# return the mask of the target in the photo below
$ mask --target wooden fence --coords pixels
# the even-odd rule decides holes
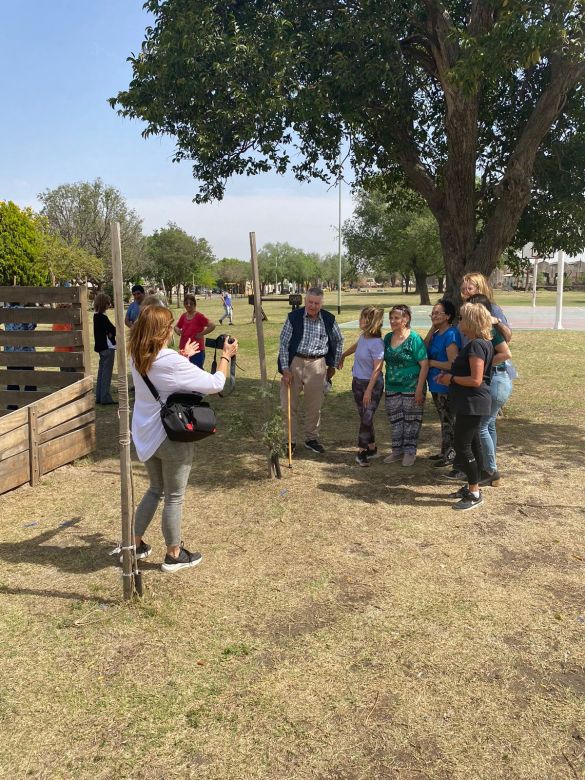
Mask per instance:
[[[29,482],[35,486],[43,475],[61,466],[87,454],[95,449],[95,409],[92,377],[86,377],[23,408],[13,411],[0,419],[0,494]]]
[[[0,330],[0,345],[5,348],[0,354],[0,466],[0,494],[28,482],[35,486],[43,475],[95,449],[95,417],[87,295],[86,287],[56,288],[0,287],[0,301],[19,303],[18,307],[0,307],[0,323],[35,323],[35,330]],[[36,351],[10,351],[15,347],[34,347]],[[47,329],[54,324],[68,329]],[[49,308],[45,304],[56,304],[58,308]],[[25,386],[37,388],[33,390],[24,390]],[[54,351],[65,348],[73,351]],[[8,406],[20,407],[11,411]],[[19,389],[3,389],[9,386]]]

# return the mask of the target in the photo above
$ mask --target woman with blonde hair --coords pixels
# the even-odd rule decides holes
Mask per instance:
[[[487,297],[491,303],[491,307],[492,323],[494,327],[503,337],[508,344],[512,338],[512,332],[510,328],[506,317],[501,307],[494,302],[493,297],[493,291],[487,278],[482,274],[478,272],[464,274],[460,288],[461,297],[465,303],[472,297],[476,295],[483,295]]]
[[[442,372],[435,380],[441,384],[448,386],[450,406],[456,416],[454,430],[455,461],[466,475],[467,484],[453,496],[460,499],[452,509],[467,511],[484,503],[479,484],[482,471],[482,452],[479,431],[482,417],[490,413],[491,401],[489,386],[494,349],[491,340],[492,325],[490,312],[480,303],[466,303],[461,308],[460,330],[468,340],[457,355],[448,372]]]
[[[132,436],[139,460],[144,463],[150,482],[149,487],[136,509],[134,536],[137,558],[147,558],[152,548],[145,543],[143,537],[163,496],[162,529],[166,547],[166,555],[161,568],[163,572],[173,572],[199,564],[203,556],[197,552],[190,552],[183,546],[181,530],[182,510],[185,491],[193,460],[193,442],[180,442],[168,440],[160,415],[161,408],[142,377],[147,375],[163,403],[173,393],[195,392],[205,395],[222,391],[230,369],[230,361],[237,354],[238,342],[225,342],[216,373],[212,375],[190,363],[188,358],[197,352],[197,344],[187,343],[182,355],[168,348],[173,332],[173,316],[169,309],[159,305],[149,305],[142,310],[130,333],[128,346],[135,389],[135,402],[132,420]]]
[[[377,455],[373,419],[383,393],[384,386],[382,370],[384,359],[384,345],[381,335],[384,312],[382,307],[370,305],[363,308],[360,314],[359,326],[362,332],[358,340],[342,354],[338,369],[342,368],[345,357],[351,354],[355,354],[352,372],[352,390],[360,419],[358,438],[358,453],[355,461],[362,467],[369,467],[369,459]]]

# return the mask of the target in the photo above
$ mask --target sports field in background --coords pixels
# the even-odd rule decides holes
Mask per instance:
[[[290,471],[284,463],[282,480],[269,480],[261,433],[265,403],[260,392],[256,333],[247,299],[235,299],[233,332],[242,345],[235,393],[213,402],[219,417],[219,434],[198,444],[185,504],[184,543],[204,553],[202,566],[170,576],[159,572],[164,550],[157,519],[147,535],[154,553],[144,564],[144,600],[124,606],[119,564],[109,553],[120,539],[117,414],[114,407],[97,408],[98,449],[93,456],[48,475],[36,489],[23,488],[3,496],[0,517],[0,680],[0,777],[4,779],[79,780],[469,780],[575,780],[585,773],[585,610],[583,602],[584,542],[585,418],[583,400],[585,332],[519,329],[510,345],[520,374],[499,425],[500,488],[486,488],[483,508],[459,515],[451,510],[453,485],[442,482],[426,458],[437,451],[440,433],[434,408],[427,402],[417,463],[410,469],[378,460],[365,470],[354,463],[358,422],[351,393],[351,359],[336,377],[323,409],[324,458],[299,448]],[[278,336],[289,306],[266,302],[265,334],[270,378],[275,377]],[[341,323],[355,321],[363,304],[417,301],[398,293],[343,294]],[[382,409],[375,418],[380,450],[389,448],[389,429]],[[148,484],[143,465],[133,463],[137,498]],[[495,296],[508,314],[523,303],[516,294]],[[197,304],[213,320],[222,314],[217,298]],[[567,306],[585,308],[584,294],[566,293]],[[276,409],[279,383],[273,381],[268,411]],[[336,313],[336,295],[327,293],[326,306]],[[358,335],[357,329],[345,328],[347,345]]]

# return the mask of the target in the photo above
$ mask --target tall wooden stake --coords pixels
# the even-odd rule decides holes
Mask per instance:
[[[253,282],[254,305],[260,367],[261,384],[263,391],[263,416],[265,421],[268,421],[269,414],[268,397],[268,384],[266,364],[265,346],[263,328],[261,293],[258,264],[255,232],[250,232],[249,236],[250,242],[252,275]],[[271,478],[273,475],[273,468],[271,455],[269,453],[268,460],[269,471]]]
[[[127,600],[132,598],[135,588],[133,569],[133,556],[132,552],[134,519],[133,514],[131,456],[130,445],[129,406],[127,370],[123,286],[120,232],[120,226],[118,222],[111,224],[112,264],[117,355],[119,414],[119,428],[122,538],[123,578],[123,597]]]

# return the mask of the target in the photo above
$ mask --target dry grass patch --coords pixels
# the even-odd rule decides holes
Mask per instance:
[[[281,481],[268,481],[257,430],[246,435],[224,430],[232,415],[243,412],[255,421],[259,411],[253,355],[241,356],[246,373],[236,394],[218,406],[224,433],[200,444],[187,495],[184,536],[205,554],[201,568],[167,577],[158,570],[164,547],[157,527],[149,534],[154,556],[144,564],[145,596],[141,603],[122,605],[119,566],[108,554],[119,538],[116,418],[111,409],[98,411],[99,448],[95,457],[49,475],[38,489],[21,489],[3,497],[0,590],[1,672],[0,701],[0,777],[158,780],[176,778],[287,780],[557,780],[581,777],[585,770],[583,557],[583,501],[577,487],[585,475],[581,392],[582,380],[576,359],[585,345],[582,334],[515,334],[513,348],[522,373],[499,429],[503,487],[487,490],[483,509],[457,516],[445,494],[454,488],[440,484],[422,456],[411,471],[376,461],[366,470],[353,464],[357,428],[347,373],[335,379],[335,393],[326,399],[323,439],[329,453],[322,460],[302,450]],[[439,430],[432,409],[428,408],[423,431],[421,455],[435,449]],[[382,411],[377,422],[381,444],[390,440]],[[134,468],[137,495],[145,486],[144,469]],[[241,341],[252,340],[252,326],[244,326]],[[555,355],[541,365],[534,356]]]

